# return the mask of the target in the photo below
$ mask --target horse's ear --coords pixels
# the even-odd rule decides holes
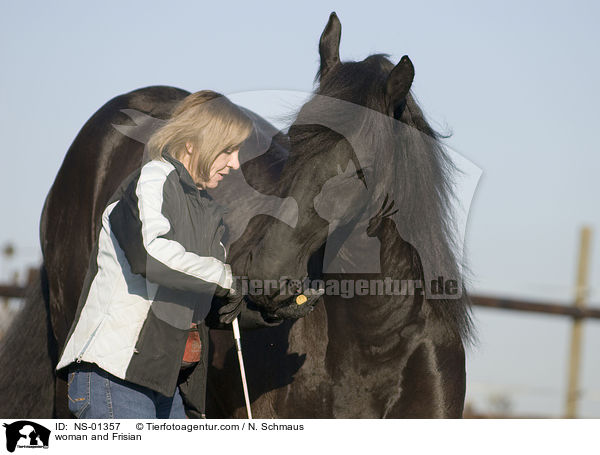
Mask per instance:
[[[405,55],[389,74],[386,84],[385,92],[389,109],[389,114],[393,116],[398,119],[404,108],[406,97],[411,87],[414,77],[414,67],[409,57]]]
[[[321,60],[320,73],[321,78],[331,70],[334,66],[340,62],[339,52],[339,48],[341,36],[341,24],[335,12],[331,12],[328,22],[320,38],[319,51]]]

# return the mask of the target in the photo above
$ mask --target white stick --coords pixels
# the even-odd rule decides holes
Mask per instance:
[[[239,325],[237,316],[232,323],[234,339],[239,361],[244,395],[246,406],[248,418],[252,420],[252,416],[248,391],[243,359],[242,354],[240,338],[240,334]]]

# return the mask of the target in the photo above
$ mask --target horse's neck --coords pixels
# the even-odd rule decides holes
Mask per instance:
[[[395,222],[390,219],[383,219],[381,227],[377,234],[380,244],[380,264],[382,273],[404,280],[411,280],[415,281],[422,280],[423,276],[417,253],[414,247],[402,238],[398,232]]]
[[[371,280],[383,281],[383,293],[372,293],[370,286],[368,295],[355,297],[346,301],[345,308],[336,309],[337,317],[344,319],[346,324],[367,344],[369,340],[384,336],[391,336],[396,341],[407,333],[413,334],[422,326],[424,319],[424,298],[420,295],[422,274],[415,264],[415,252],[413,246],[401,239],[392,220],[383,220],[383,224],[377,235],[381,243],[380,250],[380,274],[356,275],[357,279],[367,278]],[[347,275],[340,275],[340,279],[347,279]]]

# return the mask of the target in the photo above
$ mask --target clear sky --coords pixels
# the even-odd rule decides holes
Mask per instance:
[[[591,301],[600,306],[600,213],[598,205],[600,158],[597,142],[600,98],[599,28],[600,4],[592,1],[418,2],[346,2],[307,1],[286,5],[282,2],[66,2],[1,2],[0,7],[0,130],[4,141],[0,171],[1,212],[0,245],[13,241],[20,257],[12,264],[0,263],[0,273],[6,275],[11,267],[39,260],[38,229],[41,207],[69,145],[85,121],[103,104],[116,95],[148,85],[172,85],[192,91],[211,89],[227,94],[261,90],[310,91],[318,63],[318,39],[331,11],[336,11],[342,23],[341,60],[361,59],[374,52],[388,53],[393,61],[408,53],[417,69],[413,90],[434,125],[453,134],[447,143],[483,171],[469,216],[466,244],[474,292],[568,303],[573,295],[579,226],[587,224],[594,228],[591,275]],[[561,415],[563,409],[570,323],[561,317],[475,309],[481,343],[468,353],[469,400],[482,412],[507,399],[511,410],[523,414]],[[585,323],[581,415],[600,417],[600,321]]]

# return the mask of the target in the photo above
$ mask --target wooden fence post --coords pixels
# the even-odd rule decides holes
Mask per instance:
[[[579,378],[581,358],[581,350],[582,330],[583,318],[574,318],[572,328],[570,352],[568,378],[568,387],[567,392],[565,418],[575,418],[577,414],[577,405],[580,392],[579,387]],[[591,229],[585,225],[581,230],[580,239],[580,247],[577,274],[577,282],[575,300],[575,306],[580,309],[584,307],[588,292],[587,282],[591,234]]]

